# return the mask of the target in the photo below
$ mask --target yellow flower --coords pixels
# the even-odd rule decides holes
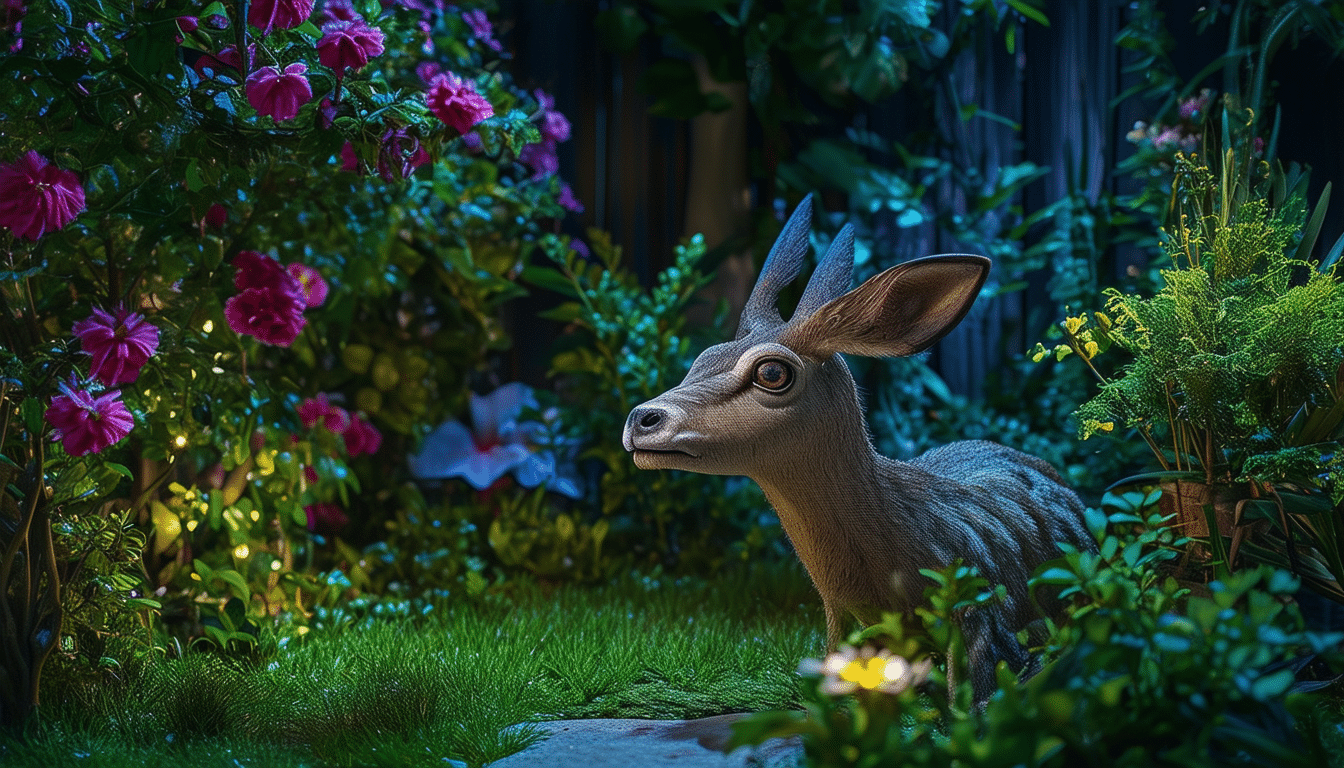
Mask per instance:
[[[884,649],[879,650],[869,647],[858,650],[849,646],[843,646],[822,660],[804,659],[799,666],[799,673],[823,676],[820,688],[824,693],[834,696],[847,695],[859,690],[873,690],[895,695],[925,681],[933,663],[927,658],[914,665]]]
[[[1095,341],[1087,341],[1083,348],[1086,359],[1090,359],[1096,356],[1099,350],[1098,345]]]
[[[1096,431],[1111,432],[1114,428],[1114,421],[1108,421],[1106,422],[1099,422],[1095,425]]]
[[[1064,324],[1065,330],[1071,335],[1076,334],[1085,322],[1085,318],[1080,316],[1081,317],[1069,317],[1065,319]]]

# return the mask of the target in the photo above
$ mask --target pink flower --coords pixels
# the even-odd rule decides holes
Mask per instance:
[[[297,115],[301,106],[312,99],[311,87],[304,73],[308,70],[305,64],[297,62],[287,65],[282,73],[277,67],[263,67],[249,74],[245,91],[248,102],[259,114],[270,116],[278,122],[289,120]]]
[[[569,185],[562,183],[557,202],[565,209],[575,213],[582,213],[585,209],[583,203],[577,199]]]
[[[61,394],[54,397],[43,418],[55,428],[54,437],[60,440],[65,451],[72,456],[79,456],[100,451],[124,438],[133,427],[133,419],[123,402],[119,400],[120,391],[110,391],[97,398],[80,387],[72,380],[70,384],[60,383]]]
[[[349,523],[349,518],[338,505],[326,502],[305,506],[308,530],[315,533],[333,534]]]
[[[347,455],[351,457],[366,454],[371,455],[375,453],[381,445],[382,439],[381,433],[370,423],[359,416],[354,416],[343,434]]]
[[[239,54],[236,46],[226,46],[214,54],[203,52],[192,64],[196,74],[203,78],[220,75],[225,69],[232,69],[241,73],[242,67],[242,58]],[[249,45],[248,50],[248,59],[249,63],[255,59],[255,45]]]
[[[225,303],[225,317],[234,333],[252,335],[267,344],[286,347],[292,344],[305,324],[303,288],[299,280],[292,276],[272,257],[253,251],[241,251],[233,261],[236,271],[234,284],[241,291]]]
[[[472,126],[493,115],[493,108],[489,101],[476,91],[474,85],[450,72],[445,72],[434,77],[430,84],[427,99],[427,105],[432,113],[446,124],[461,133],[466,133]]]
[[[337,72],[339,77],[347,67],[357,71],[366,65],[370,57],[383,54],[384,48],[384,34],[381,29],[371,26],[362,19],[330,21],[322,27],[323,35],[316,45],[321,63]]]
[[[261,30],[263,35],[269,35],[274,29],[291,29],[300,25],[310,17],[315,3],[314,0],[253,0],[248,10],[248,22]]]
[[[496,52],[501,51],[502,47],[501,43],[493,37],[493,31],[492,26],[484,10],[476,9],[463,12],[462,17],[472,32],[474,37]]]
[[[429,155],[417,137],[410,134],[406,127],[387,130],[382,137],[379,153],[378,166],[379,174],[389,182],[408,177],[416,169],[429,161]]]
[[[134,381],[142,367],[155,352],[159,342],[159,331],[140,314],[130,313],[119,306],[114,315],[95,307],[91,316],[74,324],[71,332],[80,340],[83,351],[92,356],[91,375],[107,386]]]
[[[350,427],[351,418],[348,412],[344,409],[331,404],[327,393],[320,393],[314,397],[305,399],[301,402],[297,410],[302,425],[306,430],[320,424],[333,434],[342,434]]]
[[[64,227],[85,210],[85,194],[77,175],[70,171],[57,168],[36,151],[29,151],[12,164],[0,165],[0,225],[9,229],[17,236],[35,241],[47,233]]]
[[[311,308],[323,304],[328,294],[328,284],[316,269],[300,263],[291,263],[286,268],[287,274],[297,280],[301,287],[303,300],[306,306]]]

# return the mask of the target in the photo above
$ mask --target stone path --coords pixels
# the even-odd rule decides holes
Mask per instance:
[[[756,747],[742,747],[726,755],[721,749],[731,735],[729,724],[746,715],[730,714],[694,720],[648,720],[624,719],[552,721],[537,724],[549,736],[529,749],[491,763],[490,768],[796,768],[803,750],[798,739],[774,739]]]

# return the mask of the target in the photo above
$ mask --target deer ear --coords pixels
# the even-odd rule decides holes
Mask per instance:
[[[824,358],[838,352],[873,357],[905,356],[923,351],[947,334],[967,313],[988,275],[991,262],[982,256],[956,254],[927,257],[897,265],[872,278],[853,290],[826,303],[809,316],[788,325],[779,342],[803,355]]]

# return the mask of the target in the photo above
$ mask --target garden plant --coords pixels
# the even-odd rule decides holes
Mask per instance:
[[[1111,167],[1070,166],[1057,199],[1042,199],[1039,186],[1059,169],[996,149],[1025,141],[1021,119],[979,82],[988,61],[1032,63],[1071,5],[1033,0],[885,3],[628,0],[563,5],[622,66],[641,62],[640,95],[658,117],[686,122],[743,108],[750,225],[722,244],[688,232],[651,271],[602,229],[613,222],[589,173],[570,172],[572,141],[600,129],[587,96],[561,111],[562,83],[513,66],[529,4],[485,0],[0,0],[0,765],[483,765],[539,743],[539,722],[563,718],[694,718],[748,711],[736,743],[798,734],[811,765],[1341,765],[1340,629],[1301,617],[1312,596],[1344,603],[1339,443],[1344,430],[1344,303],[1328,182],[1291,158],[1274,61],[1299,45],[1344,51],[1344,4],[1336,0],[1204,3],[1182,43],[1225,35],[1212,59],[1187,72],[1164,3],[1127,3],[1113,47],[1131,67],[1114,105],[1146,110]],[[1011,596],[1022,610],[1055,604],[1016,633],[1025,667],[970,683],[966,620],[1001,610],[1008,588],[968,559],[910,574],[919,607],[872,615],[866,629],[824,637],[828,614],[763,494],[747,478],[636,469],[621,441],[630,410],[676,386],[742,307],[700,302],[730,254],[764,255],[792,206],[813,192],[821,215],[800,251],[819,255],[852,237],[857,281],[936,249],[979,253],[994,262],[989,279],[965,298],[983,307],[1035,302],[1032,312],[967,317],[1003,355],[977,391],[951,388],[930,358],[852,363],[875,448],[903,460],[958,439],[988,438],[1047,460],[1084,501],[1087,537],[1053,548]],[[810,301],[785,286],[779,308]]]

